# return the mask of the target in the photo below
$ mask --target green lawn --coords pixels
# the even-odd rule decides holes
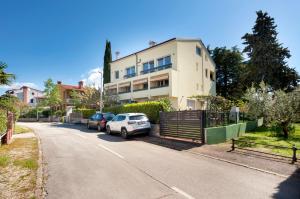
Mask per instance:
[[[280,146],[292,147],[294,143],[299,150],[297,150],[297,156],[300,157],[300,124],[298,123],[296,124],[295,125],[295,133],[291,135],[290,135],[288,139],[284,139],[283,137],[276,137],[274,132],[271,131],[265,127],[261,127],[257,128],[254,132],[247,133],[243,136],[239,138],[239,140],[253,142],[257,144],[247,144],[242,142],[238,143],[239,148],[240,147],[244,147],[255,148],[255,150],[258,150],[267,152],[271,152],[277,154],[291,157],[292,155],[292,150],[286,149],[269,147],[261,145],[262,144],[266,144]]]
[[[34,131],[33,130],[27,127],[18,125],[15,125],[14,134],[26,133],[30,132]]]

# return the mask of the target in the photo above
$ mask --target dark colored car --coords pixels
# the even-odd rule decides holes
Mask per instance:
[[[93,115],[89,118],[89,119],[87,123],[87,127],[88,129],[95,128],[99,131],[105,130],[106,128],[106,124],[107,122],[112,120],[115,116],[114,114],[110,113],[97,113]]]

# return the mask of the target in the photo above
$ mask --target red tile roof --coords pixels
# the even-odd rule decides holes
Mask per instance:
[[[60,84],[61,87],[67,90],[83,90],[81,91],[85,90],[83,88],[79,88],[79,86],[68,85]]]

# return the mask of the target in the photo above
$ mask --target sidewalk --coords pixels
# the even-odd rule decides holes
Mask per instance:
[[[177,150],[191,153],[213,158],[246,166],[256,168],[260,170],[264,170],[286,176],[296,176],[300,178],[300,160],[294,164],[291,164],[291,159],[279,158],[275,156],[269,155],[237,149],[234,151],[230,152],[232,146],[228,143],[219,144],[215,145],[204,145],[186,142],[155,137],[136,137],[135,139],[146,142]]]

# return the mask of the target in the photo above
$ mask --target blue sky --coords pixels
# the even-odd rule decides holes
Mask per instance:
[[[221,46],[231,47],[236,45],[240,48],[243,48],[241,37],[253,27],[256,16],[255,11],[260,10],[266,11],[274,18],[278,28],[280,42],[290,49],[292,56],[289,60],[290,65],[300,72],[300,27],[299,23],[300,15],[300,1],[262,0],[212,0],[208,1],[192,0],[154,0],[144,1],[132,0],[124,1],[59,0],[0,0],[0,60],[6,62],[9,66],[7,71],[15,73],[17,77],[14,85],[21,85],[25,83],[43,89],[43,81],[50,77],[55,81],[60,80],[68,84],[76,84],[79,80],[88,78],[92,70],[103,65],[103,59],[105,40],[109,39],[112,44],[112,52],[120,51],[120,56],[124,56],[130,53],[147,47],[149,39],[159,42],[173,37],[196,38],[201,38],[205,44],[212,47]],[[1,93],[7,88],[1,88]]]

